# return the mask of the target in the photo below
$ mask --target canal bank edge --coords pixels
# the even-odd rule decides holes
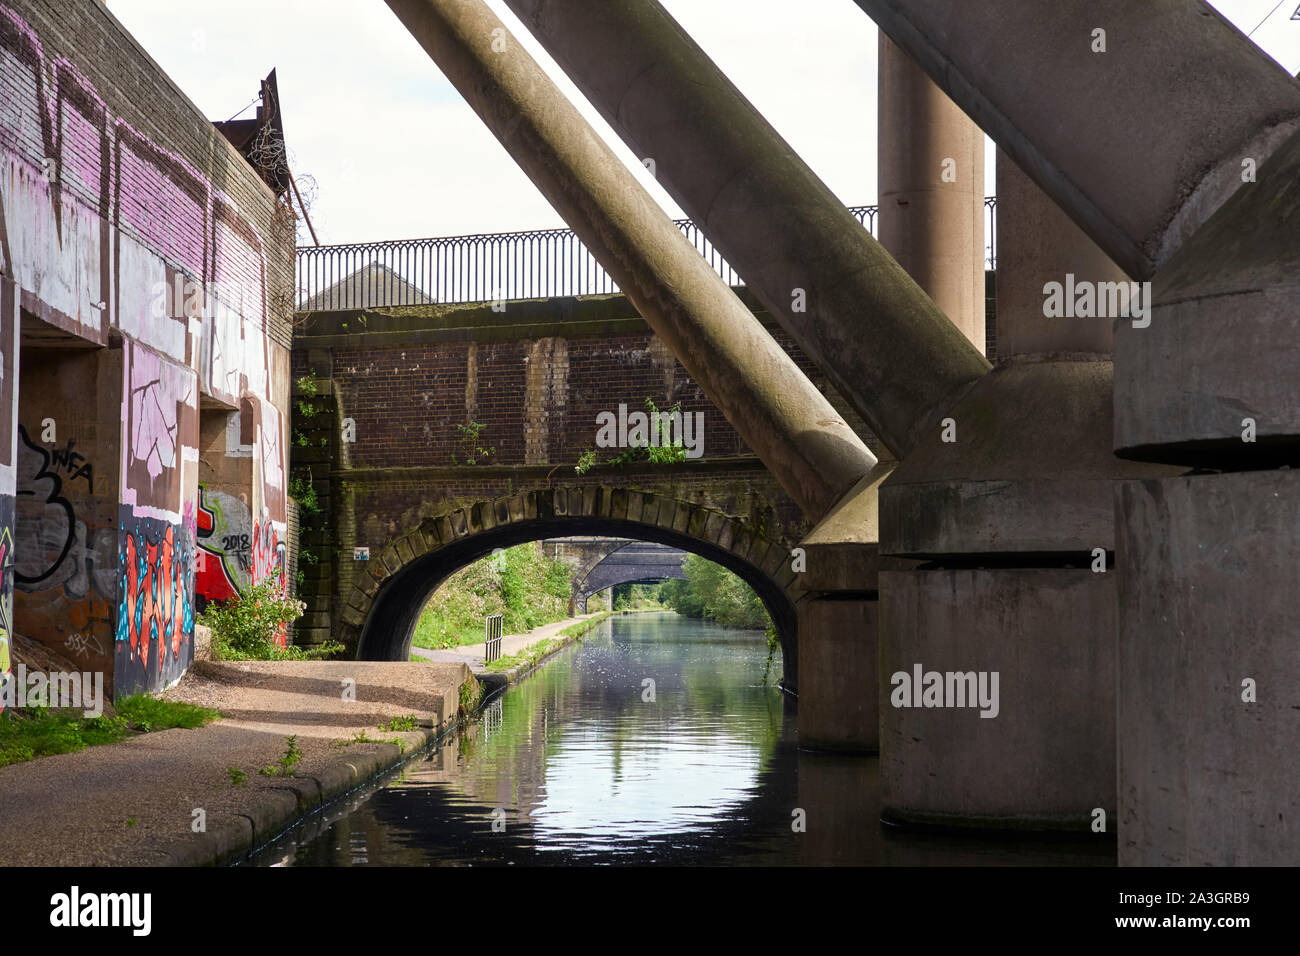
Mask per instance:
[[[162,866],[222,866],[244,861],[288,830],[364,785],[409,761],[463,722],[464,717],[459,714],[439,728],[424,728],[411,732],[384,732],[404,743],[405,749],[390,743],[379,743],[375,752],[347,755],[316,774],[299,777],[286,777],[281,785],[264,790],[257,801],[242,815],[242,823],[226,819],[185,841],[159,849],[168,856]]]
[[[314,773],[274,778],[277,784],[263,789],[232,818],[228,816],[211,822],[202,833],[194,833],[157,848],[165,857],[158,866],[221,866],[243,862],[287,831],[351,793],[407,763],[472,717],[459,705],[464,687],[475,683],[475,676],[466,666],[456,686],[458,704],[450,716],[430,717],[432,725],[409,731],[377,731],[383,738],[353,744],[373,750],[341,754]],[[196,672],[223,666],[217,662],[196,664]]]
[[[410,761],[433,744],[477,715],[487,698],[524,678],[565,648],[588,634],[596,625],[620,612],[604,612],[572,626],[572,633],[561,632],[544,654],[526,663],[497,672],[484,672],[476,675],[468,671],[461,686],[474,679],[481,685],[479,704],[471,715],[459,709],[454,716],[434,727],[405,732],[384,732],[386,737],[399,739],[405,747],[379,742],[373,752],[344,755],[315,774],[283,778],[283,783],[262,792],[255,804],[242,813],[240,821],[225,819],[187,840],[162,849],[168,858],[163,865],[180,866],[227,865],[245,860],[295,826],[349,794]]]

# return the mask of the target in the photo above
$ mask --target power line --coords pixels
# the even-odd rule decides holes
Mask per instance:
[[[1269,13],[1257,24],[1255,28],[1250,31],[1247,35],[1249,37],[1253,35],[1263,24],[1277,12],[1286,1],[1287,0],[1280,0]],[[1297,13],[1300,13],[1300,8],[1298,8]],[[1293,15],[1292,19],[1297,18]]]

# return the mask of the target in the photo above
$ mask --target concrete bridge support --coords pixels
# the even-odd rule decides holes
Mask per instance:
[[[708,236],[778,322],[817,363],[894,456],[905,454],[956,395],[990,367],[913,279],[849,213],[827,187],[656,1],[608,0],[597,5],[580,0],[506,0],[512,9],[637,155],[655,160],[656,178]]]
[[[1205,3],[1069,0],[1047,18],[1033,2],[955,5],[937,0],[857,0],[860,6],[1008,151],[1114,259],[1140,280],[1153,276],[1154,307],[1149,327],[1120,322],[1116,332],[1114,447],[1124,457],[1204,466],[1201,474],[1122,484],[1116,492],[1117,557],[1126,569],[1119,586],[1120,863],[1129,864],[1269,864],[1293,862],[1300,847],[1293,818],[1300,757],[1291,745],[1300,727],[1294,688],[1300,685],[1300,664],[1292,649],[1300,613],[1289,599],[1298,557],[1294,531],[1300,492],[1288,469],[1300,455],[1300,392],[1294,374],[1300,351],[1292,326],[1300,305],[1300,131],[1300,85]],[[1025,98],[1026,77],[1052,76],[1050,93]]]
[[[810,518],[815,521],[877,464],[873,454],[666,216],[575,109],[483,3],[452,0],[389,0],[389,5],[515,159],[598,259],[672,352]]]
[[[1128,279],[1006,156],[999,156],[999,364],[949,411],[948,424],[899,465],[881,489],[881,552],[929,562],[920,568],[881,572],[881,770],[884,813],[898,821],[949,825],[1086,829],[1098,808],[1115,819],[1115,589],[1112,481],[1119,477],[1153,473],[1153,466],[1120,462],[1111,455],[1111,327],[1109,318],[1046,318],[1044,286],[1072,274],[1076,284]],[[995,705],[935,699],[924,706],[913,675],[920,672],[989,674],[999,675]]]
[[[847,213],[837,199],[657,2],[584,4],[578,0],[508,0],[512,8],[631,147],[656,163],[656,176],[735,267],[780,324],[820,366],[879,437],[890,455],[909,450],[934,415],[988,368],[988,364],[901,266]],[[825,516],[790,561],[811,594],[799,606],[801,632],[810,638],[799,643],[801,747],[853,752],[874,751],[879,743],[875,695],[876,623],[876,492],[884,470],[865,478]],[[964,275],[978,275],[980,289],[963,304],[959,292],[952,301],[970,310],[982,302],[982,254],[974,255]],[[911,166],[897,169],[899,190],[925,190]],[[905,221],[892,235],[904,246],[909,230],[920,238],[925,219]],[[949,252],[960,258],[961,250],[947,247],[926,279],[939,285]],[[936,261],[921,252],[929,234],[913,248],[916,263]],[[889,345],[881,349],[861,347],[864,335]],[[982,195],[971,231],[982,230]],[[929,115],[919,122],[921,138],[932,132]]]
[[[878,76],[878,231],[880,243],[930,297],[978,352],[985,355],[984,171],[984,134],[897,45],[881,32],[879,39]]]

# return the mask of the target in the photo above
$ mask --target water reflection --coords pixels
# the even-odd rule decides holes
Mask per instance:
[[[762,679],[768,650],[762,632],[728,630],[668,613],[617,616],[486,707],[481,720],[442,741],[425,759],[408,765],[401,778],[289,836],[258,856],[259,865],[525,865],[615,863],[782,864],[1114,864],[1114,843],[933,835],[885,828],[879,821],[878,761],[798,752],[794,702]]]

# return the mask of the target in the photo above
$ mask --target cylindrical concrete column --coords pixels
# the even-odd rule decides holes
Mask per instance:
[[[1110,256],[1136,278],[1146,278],[1242,185],[1242,158],[1254,157],[1259,165],[1300,126],[1300,84],[1215,10],[1200,0],[1059,0],[1046,17],[1040,0],[1007,0],[995,4],[926,0],[855,0],[888,36],[910,55]]]
[[[979,352],[985,353],[984,134],[884,32],[879,36],[878,87],[878,192],[877,234],[881,244],[912,277]]]
[[[988,371],[989,365],[917,285],[655,0],[506,0],[510,6],[624,140],[642,157],[654,160],[657,179],[700,226],[773,316],[825,373],[886,446],[898,456],[906,455],[954,396]]]
[[[389,5],[541,191],[585,243],[663,341],[807,515],[818,518],[875,466],[876,458],[681,233],[539,67],[480,0],[389,0]]]
[[[1121,462],[1111,454],[1111,369],[1109,317],[1047,315],[1045,287],[1096,288],[1128,279],[1008,158],[999,154],[998,365],[949,411],[948,426],[901,463],[881,487],[881,553],[932,561],[928,569],[880,571],[881,774],[884,814],[904,823],[1092,831],[1100,809],[1112,835],[1116,816],[1115,751],[1115,581],[1112,489],[1116,478],[1168,473],[1157,466]],[[949,690],[949,674],[982,680],[990,698],[977,705]],[[935,696],[923,697],[933,680],[943,681]]]

